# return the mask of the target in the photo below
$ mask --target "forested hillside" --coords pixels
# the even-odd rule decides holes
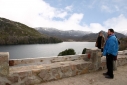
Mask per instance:
[[[119,50],[125,50],[126,49],[127,51],[127,37],[123,38],[118,39],[120,40],[120,46]]]
[[[17,44],[34,44],[41,43],[39,44],[44,43],[58,43],[63,41],[57,38],[51,37],[46,36],[48,35],[44,35],[40,33],[36,30],[23,24],[9,20],[4,18],[0,18],[0,45],[4,45]]]

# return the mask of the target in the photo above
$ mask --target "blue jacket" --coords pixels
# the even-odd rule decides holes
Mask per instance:
[[[111,55],[117,56],[119,47],[118,45],[118,41],[115,35],[113,34],[109,36],[105,44],[103,51],[103,56],[106,56],[106,54],[113,54]]]

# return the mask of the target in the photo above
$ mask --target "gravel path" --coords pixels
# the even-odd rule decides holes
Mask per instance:
[[[107,71],[105,70],[103,70],[91,73],[80,75],[73,77],[66,78],[58,80],[47,82],[40,84],[37,85],[127,85],[127,63],[126,65],[117,67],[117,69],[118,70],[114,71],[114,79],[109,79],[105,78],[102,74],[105,72]]]

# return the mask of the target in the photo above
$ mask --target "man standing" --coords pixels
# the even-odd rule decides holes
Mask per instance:
[[[113,61],[114,57],[116,57],[117,56],[119,47],[118,46],[118,41],[114,33],[114,30],[112,29],[108,29],[108,37],[105,44],[103,52],[103,56],[106,56],[106,58],[107,72],[102,74],[105,75],[105,78],[113,79],[114,78],[113,69]]]

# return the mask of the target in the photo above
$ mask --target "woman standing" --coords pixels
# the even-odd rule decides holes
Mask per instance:
[[[96,42],[95,46],[99,48],[100,50],[101,48],[101,52],[103,52],[103,48],[105,43],[105,38],[101,31],[100,31],[98,36]]]

